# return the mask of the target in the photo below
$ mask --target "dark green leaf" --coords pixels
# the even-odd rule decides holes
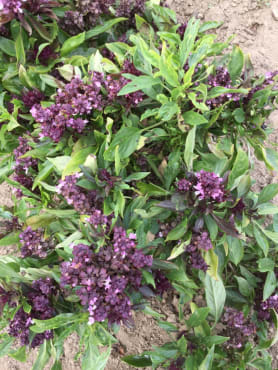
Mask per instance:
[[[263,259],[259,259],[257,263],[258,263],[258,268],[260,272],[266,272],[273,271],[275,266],[275,262],[272,259],[268,258],[261,258]]]
[[[277,285],[276,277],[274,272],[272,271],[271,271],[267,273],[267,277],[265,283],[263,291],[263,301],[264,301],[270,297],[275,290]]]
[[[149,355],[130,355],[122,358],[122,362],[123,361],[132,366],[139,367],[147,367],[152,365],[152,363],[151,359]]]
[[[0,239],[0,247],[5,246],[10,246],[19,242],[19,236],[20,232],[13,232]]]
[[[97,26],[91,30],[87,31],[85,37],[86,40],[96,36],[109,30],[116,24],[123,21],[127,20],[127,18],[120,17],[122,18],[118,18],[112,19],[103,23],[102,25]]]
[[[273,199],[278,193],[278,184],[270,184],[266,186],[265,186],[261,192],[259,194],[258,198],[257,205],[265,203]]]
[[[210,312],[210,308],[208,307],[203,307],[201,308],[197,308],[194,312],[186,322],[187,327],[189,328],[193,328],[201,325],[202,323],[207,317]]]

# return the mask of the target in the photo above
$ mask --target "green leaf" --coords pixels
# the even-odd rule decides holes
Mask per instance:
[[[204,23],[200,26],[199,33],[201,33],[206,32],[206,31],[220,27],[223,23],[224,22],[213,21],[209,21]]]
[[[245,120],[245,113],[243,109],[242,108],[238,108],[233,111],[233,115],[236,121],[236,122],[241,123],[243,123]]]
[[[195,145],[196,127],[195,125],[189,132],[186,139],[184,155],[184,160],[187,166],[188,171],[192,171],[193,167],[193,162],[194,154],[193,156]]]
[[[14,57],[16,56],[15,43],[15,42],[4,37],[0,36],[0,48],[2,51],[10,56]]]
[[[33,184],[32,190],[33,190],[39,185],[40,181],[42,181],[46,179],[51,173],[53,171],[54,165],[55,164],[48,162],[50,161],[46,161],[44,164],[43,168],[40,170],[38,174],[35,178]]]
[[[278,184],[268,184],[259,194],[257,205],[259,205],[265,203],[273,199],[278,193]]]
[[[22,32],[20,29],[20,32],[19,32],[15,42],[15,47],[16,53],[17,63],[20,64],[24,65],[26,61],[25,50],[22,37]]]
[[[249,168],[249,160],[247,155],[243,150],[239,149],[237,155],[231,172],[229,176],[228,185],[228,187],[232,189],[234,185],[236,179],[244,174]]]
[[[195,40],[198,34],[199,29],[200,25],[200,21],[195,19],[196,18],[191,18],[188,23],[182,42],[180,45],[180,65],[183,67],[185,64],[189,55],[192,51],[194,47]]]
[[[126,182],[137,181],[142,179],[146,177],[151,173],[149,172],[137,172],[139,173],[134,173],[130,175],[123,180]]]
[[[204,320],[205,320],[210,312],[210,308],[208,307],[203,307],[201,308],[197,308],[194,312],[186,322],[186,324],[189,329],[192,328],[200,326]]]
[[[109,147],[105,152],[104,155],[104,159],[111,161],[114,160],[114,155],[116,147],[119,146],[119,154],[121,159],[124,159],[129,157],[137,148],[139,142],[140,136],[140,131],[138,128],[134,127],[122,127],[117,133],[112,141],[112,142]]]
[[[173,229],[167,234],[167,238],[166,241],[178,240],[179,239],[186,233],[187,229],[188,220],[187,217],[185,217],[182,222],[181,222]]]
[[[239,47],[234,45],[233,50],[231,55],[231,59],[228,65],[228,70],[233,83],[233,85],[236,81],[241,75],[244,65],[244,55],[242,51]]]
[[[95,148],[91,146],[74,153],[70,160],[66,165],[62,173],[62,178],[63,180],[66,176],[71,175],[75,173],[80,171],[80,165],[83,164],[88,156],[95,153]]]
[[[34,324],[30,328],[33,332],[38,333],[42,333],[47,330],[57,329],[66,325],[69,325],[75,322],[79,322],[86,321],[89,315],[80,313],[80,314],[67,313],[63,313],[56,316],[50,319],[46,320],[41,320],[33,319]]]
[[[15,338],[8,336],[0,343],[0,357],[2,357],[8,354],[9,354],[10,351],[14,341],[15,341]]]
[[[265,203],[258,206],[258,214],[261,215],[270,215],[277,214],[278,212],[278,206],[275,205],[270,203]]]
[[[49,162],[51,162],[55,167],[57,172],[61,175],[63,172],[68,163],[70,162],[71,158],[70,156],[59,156],[61,157],[51,158],[47,158]]]
[[[258,270],[261,272],[268,272],[273,271],[275,266],[275,262],[272,259],[268,258],[262,258],[257,261],[258,265]]]
[[[26,362],[27,358],[26,353],[26,346],[23,346],[21,347],[17,350],[9,353],[9,357],[11,357],[17,360],[18,361],[22,362]]]
[[[199,369],[197,370],[211,370],[212,368],[214,353],[214,346],[215,348],[214,344],[209,351],[207,355],[199,367]]]
[[[228,339],[229,341],[229,337],[225,337],[216,335],[212,336],[210,336],[208,337],[202,338],[202,343],[206,345],[207,347],[211,347],[213,345],[219,345],[225,343]]]
[[[82,362],[82,370],[104,370],[105,368],[111,352],[111,348],[101,353],[99,352],[98,348],[95,344],[94,346],[93,340],[90,335],[83,357]]]
[[[180,109],[176,102],[168,102],[164,104],[161,107],[158,112],[160,117],[161,117],[162,121],[168,121],[173,118],[172,117],[178,113],[179,113]]]
[[[263,301],[264,301],[270,297],[275,290],[277,285],[276,276],[274,272],[272,271],[271,271],[267,273],[267,277],[265,283],[263,291]]]
[[[229,247],[229,259],[236,265],[240,264],[239,263],[242,259],[244,255],[244,249],[240,240],[231,236],[227,235],[227,240]]]
[[[170,194],[168,191],[158,186],[151,183],[148,184],[141,182],[137,184],[137,186],[141,193],[145,194],[143,195],[147,194],[150,196],[165,196]]]
[[[207,227],[210,234],[210,236],[211,240],[215,240],[217,236],[218,232],[218,228],[217,224],[214,220],[210,215],[205,215],[204,217],[205,223]]]
[[[51,214],[43,213],[42,214],[34,216],[29,217],[26,221],[27,226],[31,226],[32,229],[36,229],[47,226],[51,223],[56,219],[56,216]]]
[[[207,305],[210,309],[211,314],[215,317],[215,322],[217,322],[221,316],[224,306],[226,298],[226,293],[225,288],[221,279],[217,280],[213,279],[207,272],[204,283],[205,287],[205,293]]]
[[[135,76],[133,77],[132,77],[132,81],[127,84],[122,88],[118,94],[118,96],[122,96],[141,90],[145,89],[146,87],[150,87],[161,83],[161,82],[158,78],[154,78],[149,76]],[[124,74],[124,77],[131,76],[131,75],[128,74]]]
[[[45,84],[55,88],[56,88],[60,87],[58,86],[56,78],[49,74],[40,74],[40,78]]]
[[[244,296],[246,297],[250,297],[252,294],[254,290],[253,289],[249,284],[247,280],[241,277],[239,277],[235,276],[236,279],[238,284],[240,293]]]
[[[253,221],[253,224],[257,226],[265,235],[266,236],[275,243],[278,243],[278,232],[269,231],[265,229],[259,224],[257,222]]]
[[[253,230],[254,236],[259,247],[262,249],[265,256],[265,257],[268,255],[269,245],[268,241],[264,236],[261,231],[262,230],[255,225],[257,224],[253,224]]]
[[[204,124],[208,122],[208,120],[202,115],[192,110],[186,112],[182,115],[185,123],[186,124],[194,126]]]
[[[62,46],[60,53],[61,53],[61,56],[65,56],[77,48],[85,41],[85,37],[86,33],[84,32],[81,33],[66,40]]]
[[[160,61],[159,66],[160,72],[163,77],[167,82],[167,83],[173,87],[175,87],[179,86],[179,82],[178,73],[175,71],[171,56],[170,55],[167,59],[163,57],[160,58]]]
[[[123,361],[132,366],[137,367],[145,367],[152,366],[152,364],[151,357],[148,355],[130,355],[128,356],[122,357],[122,361]]]
[[[116,24],[123,21],[127,20],[127,18],[121,17],[120,18],[116,18],[105,22],[101,25],[97,26],[94,28],[86,32],[85,37],[86,40],[96,36],[109,30]]]
[[[51,347],[50,341],[46,340],[45,339],[40,347],[40,350],[34,365],[33,364],[32,370],[43,370],[48,362],[49,362],[51,355],[50,349],[51,350],[50,345]]]
[[[0,239],[0,247],[5,246],[10,246],[19,242],[20,239],[19,238],[20,232],[13,232]]]

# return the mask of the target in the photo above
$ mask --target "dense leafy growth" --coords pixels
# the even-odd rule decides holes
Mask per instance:
[[[278,72],[271,72],[259,77],[254,74],[251,61],[237,45],[229,48],[231,40],[220,44],[212,30],[222,25],[217,22],[202,23],[193,18],[184,24],[178,24],[175,13],[158,0],[144,1],[95,1],[5,0],[0,3],[0,76],[0,145],[1,149],[0,178],[13,188],[14,208],[0,210],[2,229],[0,247],[15,245],[14,254],[0,256],[0,298],[1,320],[1,353],[24,362],[28,349],[41,346],[34,369],[43,369],[52,355],[54,362],[52,369],[60,369],[64,341],[73,331],[78,333],[83,354],[82,369],[104,370],[119,325],[132,325],[132,310],[140,309],[156,318],[160,317],[151,307],[151,299],[159,299],[166,294],[176,295],[180,303],[176,326],[160,319],[157,324],[174,335],[173,341],[140,354],[128,355],[122,359],[131,366],[176,369],[271,369],[271,359],[267,351],[278,339],[269,328],[278,325],[277,267],[278,207],[271,202],[278,193],[278,184],[267,185],[258,195],[252,189],[253,154],[266,165],[266,170],[278,170],[278,156],[274,148],[264,145],[269,133],[268,118],[278,104]],[[202,304],[196,305],[196,296],[202,294]],[[100,351],[101,346],[108,348],[106,352]]]

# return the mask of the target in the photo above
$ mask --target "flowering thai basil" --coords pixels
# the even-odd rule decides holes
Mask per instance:
[[[81,304],[87,308],[89,312],[90,318],[89,322],[102,321],[107,319],[110,324],[128,320],[131,316],[131,303],[129,298],[126,293],[126,289],[132,287],[136,289],[140,288],[142,277],[141,269],[152,264],[152,256],[145,256],[141,250],[137,250],[133,235],[128,237],[124,229],[115,227],[113,231],[113,237],[111,243],[100,249],[98,253],[93,253],[93,246],[89,246],[81,244],[74,246],[73,253],[73,260],[70,262],[65,262],[61,264],[61,286],[69,285],[73,288],[76,288],[76,292],[81,300]]]
[[[266,300],[262,302],[261,303],[258,312],[258,319],[261,320],[269,320],[271,316],[270,315],[270,309],[274,309],[277,313],[278,309],[278,295],[276,294],[274,295],[273,295]]]
[[[223,179],[214,173],[202,170],[196,174],[197,179],[197,183],[194,187],[196,193],[199,199],[212,200],[218,202],[216,203],[220,203],[224,201],[224,197],[225,193],[224,188]]]
[[[232,81],[227,68],[223,67],[217,67],[215,73],[215,75],[210,75],[207,82],[210,87],[211,85],[211,88],[217,87],[219,86],[227,88],[233,88],[232,83]],[[236,102],[240,100],[240,94],[236,93],[226,93],[210,100],[207,100],[206,103],[208,106],[213,107],[221,105],[230,100],[234,101]]]
[[[32,319],[46,320],[55,316],[55,311],[51,304],[50,297],[56,293],[57,289],[53,282],[50,278],[42,279],[36,280],[32,283],[32,289],[28,292],[26,297],[28,303],[31,307],[31,313],[26,313],[21,307],[16,313],[9,325],[9,334],[12,336],[20,339],[22,345],[29,345],[33,348],[39,346],[46,340],[53,338],[53,333],[50,329],[42,333],[36,334],[30,345],[30,327],[33,323]]]
[[[49,250],[53,249],[54,245],[52,241],[50,240],[45,240],[43,236],[43,230],[41,229],[34,230],[29,226],[19,235],[20,239],[20,242],[22,246],[21,249],[21,254],[22,258],[24,258],[32,256],[36,257],[43,258],[47,257]]]
[[[79,213],[85,214],[89,214],[97,205],[97,195],[96,191],[87,191],[76,185],[79,179],[82,174],[77,173],[73,175],[66,176],[64,180],[60,180],[57,189],[58,194],[61,194],[66,200],[68,204],[73,206]]]
[[[66,129],[71,129],[79,133],[83,131],[89,120],[80,117],[91,113],[93,109],[101,110],[106,104],[101,92],[101,87],[104,83],[103,74],[94,72],[90,82],[86,84],[80,79],[76,77],[69,83],[65,85],[63,89],[58,89],[54,104],[47,108],[43,108],[39,105],[32,106],[31,113],[37,122],[41,123],[41,137],[50,137],[53,141],[58,142],[63,135]]]
[[[37,89],[33,89],[33,90],[25,92],[22,94],[21,99],[24,104],[26,108],[30,109],[34,106],[32,105],[39,104],[43,99],[44,101],[45,97],[43,93],[42,93]]]
[[[235,349],[242,348],[249,339],[250,336],[256,333],[256,327],[250,320],[245,318],[242,312],[237,310],[233,308],[227,307],[224,314],[222,319],[222,323],[226,325],[227,327],[225,334],[231,338],[228,341],[225,345],[229,348]]]

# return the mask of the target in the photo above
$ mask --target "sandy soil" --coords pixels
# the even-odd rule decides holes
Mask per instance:
[[[269,1],[259,0],[170,0],[166,1],[170,7],[176,10],[180,21],[184,23],[192,14],[205,21],[216,20],[225,22],[217,32],[221,41],[233,34],[236,34],[234,42],[240,45],[244,51],[251,54],[256,71],[261,73],[278,68],[278,0]],[[154,319],[139,312],[134,313],[135,329],[122,328],[118,334],[119,345],[114,348],[106,370],[125,370],[133,368],[119,361],[122,355],[134,353],[140,353],[144,350],[149,349],[154,345],[161,345],[169,340],[168,335],[157,326]],[[78,349],[78,339],[72,335],[65,343],[65,355],[63,359],[63,370],[77,370],[81,368],[79,362],[74,361],[74,356]],[[276,175],[267,171],[262,163],[255,161],[253,174],[257,180],[256,191],[270,182],[277,182]],[[28,362],[22,364],[6,357],[1,364],[1,370],[31,370],[37,351],[33,351]],[[169,322],[176,322],[173,304],[168,300],[164,300],[160,305],[155,304],[155,308],[166,317]],[[0,205],[12,206],[10,198],[11,192],[8,185],[0,185]],[[278,111],[271,116],[271,122],[274,129],[271,140],[278,145]],[[271,352],[273,357],[273,369],[278,369],[278,347],[274,347]],[[4,249],[0,254],[9,254],[11,250]]]

